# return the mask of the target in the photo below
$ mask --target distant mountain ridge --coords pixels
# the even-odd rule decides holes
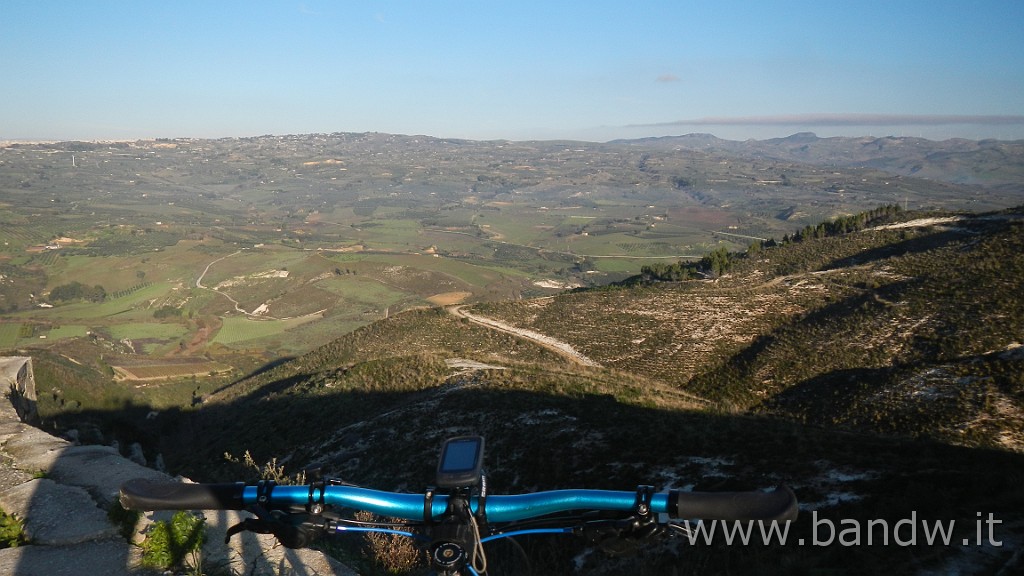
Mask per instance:
[[[563,140],[535,140],[523,141],[497,140],[483,141],[426,136],[368,132],[264,136],[210,140],[186,138],[149,141],[79,142],[1,142],[0,147],[87,151],[108,146],[125,147],[173,147],[187,144],[264,143],[269,144],[317,142],[325,140],[339,141],[358,146],[358,154],[379,150],[389,154],[400,149],[403,155],[416,154],[429,158],[432,153],[450,154],[457,151],[463,155],[493,159],[498,150],[549,153],[575,147],[601,153],[643,148],[662,151],[675,149],[696,152],[725,154],[818,166],[877,169],[897,175],[912,176],[957,184],[997,187],[1019,184],[1024,178],[1024,140],[964,139],[931,140],[919,137],[904,136],[818,137],[814,132],[798,132],[786,137],[766,139],[728,140],[706,133],[613,140],[606,142]]]
[[[1024,176],[1024,141],[979,140],[953,139],[938,141],[914,137],[835,137],[821,138],[810,132],[801,132],[783,138],[737,141],[721,139],[707,133],[613,141],[617,144],[684,149],[708,152],[723,152],[792,162],[841,167],[867,167],[907,176],[913,176],[961,184],[1000,186],[1018,184]]]

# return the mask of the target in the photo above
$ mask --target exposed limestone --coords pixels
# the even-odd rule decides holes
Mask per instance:
[[[34,479],[0,493],[0,509],[23,520],[26,536],[33,544],[51,546],[73,545],[96,540],[112,539],[118,535],[116,529],[107,519],[106,513],[99,509],[86,491],[82,488],[61,485],[49,479]]]
[[[138,550],[113,539],[68,546],[54,546],[32,545],[0,550],[0,574],[9,574],[19,576],[75,576],[90,575],[117,576],[128,574],[135,576],[158,574],[157,572],[140,570],[130,571],[125,567],[139,564]]]
[[[129,479],[142,478],[177,481],[166,474],[140,465],[123,457],[114,448],[102,446],[78,446],[22,422],[19,413],[25,413],[6,398],[0,398],[0,508],[22,520],[31,545],[0,550],[0,573],[21,576],[66,576],[88,574],[108,576],[147,576],[160,573],[141,567],[140,549],[124,540],[108,519],[107,511],[116,501],[120,486]],[[246,533],[235,536],[229,546],[223,543],[227,528],[249,515],[245,512],[225,511],[206,511],[207,541],[203,551],[204,565],[220,573],[253,576],[355,576],[352,570],[317,551],[287,549],[279,545],[273,536]],[[139,543],[145,539],[145,532],[154,521],[170,519],[171,512],[144,513],[132,542]],[[14,374],[32,374],[23,369],[24,363],[13,362]],[[12,395],[18,393],[16,386],[11,386]]]
[[[61,483],[86,489],[99,505],[105,509],[115,502],[121,485],[127,480],[135,478],[169,479],[167,475],[131,462],[117,454],[110,447],[96,446],[72,446],[63,450],[60,456],[48,470],[49,476]]]

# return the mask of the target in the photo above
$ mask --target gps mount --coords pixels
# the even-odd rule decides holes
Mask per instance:
[[[429,487],[424,494],[424,520],[430,527],[431,543],[428,548],[429,558],[435,569],[442,574],[456,573],[463,565],[486,568],[486,560],[483,556],[480,540],[480,527],[486,527],[486,515],[485,511],[487,487],[486,477],[482,468],[484,449],[484,440],[482,436],[460,436],[447,439],[442,445],[435,476],[436,487]],[[433,501],[438,492],[447,492],[447,507],[440,522],[433,519]],[[477,507],[474,514],[471,504],[475,498]]]

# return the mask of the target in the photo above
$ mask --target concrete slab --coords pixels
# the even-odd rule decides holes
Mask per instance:
[[[122,457],[112,448],[104,446],[70,446],[61,450],[59,458],[54,460],[48,469],[47,476],[63,484],[84,487],[97,502],[99,506],[105,510],[116,500],[121,485],[128,480],[138,478],[171,481],[168,475],[132,462]]]
[[[64,486],[46,478],[35,479],[0,493],[0,508],[23,520],[26,535],[35,545],[60,546],[118,537],[117,529],[108,521],[106,512],[99,509],[94,501],[83,488]],[[120,546],[126,545],[121,541]]]
[[[28,425],[22,423],[16,419],[16,413],[12,420],[10,417],[0,420],[0,443],[5,442],[12,437],[22,432]],[[4,401],[0,400],[0,404]]]
[[[29,426],[7,440],[4,446],[4,451],[16,461],[18,468],[27,471],[49,470],[52,465],[60,456],[63,449],[72,446],[68,441],[53,436],[39,429]]]
[[[0,455],[0,493],[19,485],[34,479],[32,475],[16,468],[8,459]]]
[[[138,576],[158,574],[160,573],[131,567],[138,565],[137,551],[129,549],[123,542],[103,541],[70,546],[26,546],[0,550],[0,574],[15,576],[76,576],[91,575],[114,576]]]

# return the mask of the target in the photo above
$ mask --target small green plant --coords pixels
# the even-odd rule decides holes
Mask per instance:
[[[121,506],[119,502],[114,502],[108,510],[108,520],[118,528],[120,534],[126,541],[131,542],[142,513],[134,510],[127,510]]]
[[[0,510],[0,549],[7,548],[13,548],[27,543],[27,539],[24,532],[24,527],[21,520]]]
[[[164,570],[187,567],[192,576],[202,576],[201,549],[206,537],[204,519],[185,511],[176,512],[170,521],[158,521],[151,526],[146,539],[142,544],[142,562],[144,566]]]

